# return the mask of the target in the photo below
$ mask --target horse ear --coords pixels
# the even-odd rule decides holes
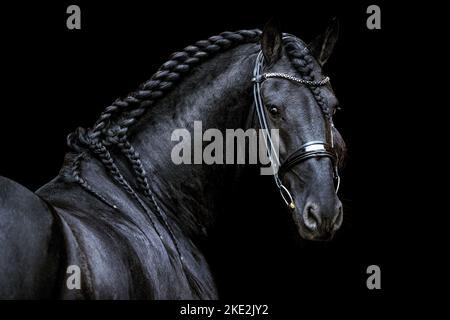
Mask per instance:
[[[320,64],[322,66],[325,64],[331,55],[338,38],[339,28],[339,22],[335,17],[326,31],[314,39],[308,46],[310,51]]]
[[[282,36],[277,20],[271,19],[265,26],[261,38],[261,47],[265,60],[268,65],[272,64],[280,58],[282,49]]]

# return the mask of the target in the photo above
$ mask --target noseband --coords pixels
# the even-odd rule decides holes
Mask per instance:
[[[311,141],[306,143],[301,146],[294,152],[282,163],[280,162],[272,139],[267,121],[264,103],[261,92],[261,86],[264,81],[271,78],[285,79],[302,85],[313,86],[323,86],[329,82],[329,76],[319,81],[313,81],[302,79],[283,73],[263,73],[263,53],[260,51],[257,57],[252,80],[253,84],[254,100],[260,126],[265,136],[265,141],[268,154],[272,166],[275,166],[274,175],[274,179],[277,186],[284,201],[291,209],[295,209],[295,205],[292,196],[289,191],[282,183],[281,178],[291,169],[295,166],[304,161],[313,158],[327,157],[331,159],[333,165],[334,177],[337,183],[336,188],[336,193],[338,192],[340,181],[337,165],[337,154],[334,149],[333,134],[333,124],[330,120],[330,132],[331,144],[321,141]]]

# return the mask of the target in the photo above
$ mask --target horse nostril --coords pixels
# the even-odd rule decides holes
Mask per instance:
[[[306,227],[312,231],[313,231],[317,230],[321,222],[321,218],[320,217],[318,207],[313,204],[307,204],[304,210],[303,217],[304,223]]]

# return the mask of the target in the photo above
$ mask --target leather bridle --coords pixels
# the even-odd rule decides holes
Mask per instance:
[[[334,148],[333,129],[334,125],[330,119],[330,134],[331,144],[323,141],[311,141],[304,144],[291,154],[287,158],[284,162],[280,162],[270,131],[267,121],[264,103],[261,92],[261,86],[264,80],[274,78],[285,79],[300,84],[310,86],[323,86],[329,82],[329,77],[326,77],[319,81],[314,81],[302,79],[283,73],[263,73],[264,61],[262,50],[257,56],[252,79],[253,84],[254,102],[260,126],[265,137],[265,143],[269,159],[274,169],[274,179],[277,186],[284,201],[291,209],[295,209],[293,198],[289,191],[282,183],[281,178],[291,169],[295,166],[311,158],[327,157],[331,159],[333,165],[334,177],[337,183],[336,188],[336,193],[339,191],[340,179],[337,166],[338,162],[337,155]]]

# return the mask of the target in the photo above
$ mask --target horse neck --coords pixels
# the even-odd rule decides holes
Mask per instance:
[[[202,64],[182,81],[172,92],[162,99],[147,113],[131,132],[130,138],[132,143],[141,156],[150,184],[159,204],[167,214],[186,235],[202,238],[206,236],[216,214],[219,210],[229,187],[228,181],[234,184],[234,179],[238,174],[238,166],[186,164],[176,165],[171,158],[172,149],[177,142],[171,141],[172,131],[185,128],[191,133],[192,159],[194,150],[193,131],[194,121],[201,121],[203,130],[214,127],[224,133],[226,129],[245,128],[252,104],[251,78],[258,47],[253,44],[246,44],[223,53],[211,60]]]

